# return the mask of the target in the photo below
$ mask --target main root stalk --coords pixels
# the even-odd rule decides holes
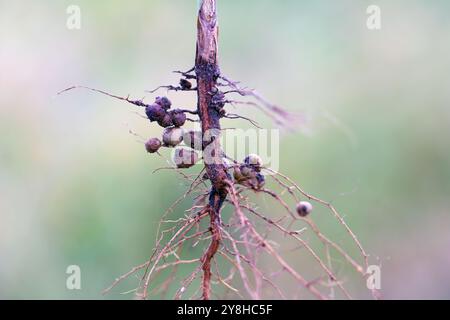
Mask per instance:
[[[198,16],[197,47],[195,66],[195,70],[197,82],[198,104],[198,114],[201,122],[203,137],[208,137],[207,143],[204,147],[204,151],[209,150],[204,156],[206,171],[212,186],[209,199],[210,213],[210,226],[212,237],[211,243],[202,260],[203,279],[202,283],[203,299],[209,299],[211,288],[211,261],[219,248],[221,240],[220,229],[220,211],[227,196],[226,182],[229,176],[222,158],[222,150],[219,137],[221,127],[220,124],[220,114],[218,109],[214,107],[213,101],[215,92],[217,92],[217,80],[220,75],[220,69],[218,65],[218,27],[216,11],[216,0],[203,0],[200,7]]]

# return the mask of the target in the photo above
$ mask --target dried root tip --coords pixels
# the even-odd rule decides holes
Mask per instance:
[[[175,150],[173,157],[173,161],[177,167],[177,168],[184,169],[190,168],[196,164],[198,162],[199,158],[198,154],[195,151],[184,148],[179,148]]]
[[[296,208],[297,212],[300,217],[305,217],[307,216],[313,211],[313,207],[311,203],[304,201],[300,202],[299,202]]]
[[[183,129],[176,127],[174,128],[166,128],[163,133],[163,137],[162,135],[164,145],[168,147],[175,147],[179,145],[183,140]]]
[[[195,70],[195,67],[194,67],[187,71],[173,71],[174,73],[181,74],[184,78],[189,79],[197,80],[195,79],[197,79],[196,75],[192,74]]]
[[[145,145],[147,152],[152,154],[158,152],[158,151],[161,147],[162,146],[162,142],[157,138],[151,138]]]
[[[108,96],[119,100],[125,101],[131,104],[141,107],[146,107],[147,105],[141,100],[133,100],[128,97],[130,96],[124,97],[123,97],[109,93],[105,91],[97,89],[84,86],[72,86],[57,93],[57,95],[60,95],[69,91],[76,89],[84,89],[88,90]]]

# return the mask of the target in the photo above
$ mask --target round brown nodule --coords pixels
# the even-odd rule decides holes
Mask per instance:
[[[158,120],[158,123],[161,127],[166,128],[171,127],[175,124],[173,124],[173,119],[171,115],[169,114],[165,114],[165,115],[162,119]]]
[[[181,80],[180,78],[180,87],[184,90],[190,90],[192,88],[192,84],[191,82],[187,80],[182,78]]]
[[[158,152],[162,145],[162,142],[157,138],[152,138],[148,140],[145,145],[146,151],[149,153],[154,153]]]
[[[196,164],[198,162],[199,158],[198,154],[195,151],[183,148],[178,148],[177,150],[176,148],[173,158],[173,160],[177,168],[184,169],[190,168]]]
[[[177,127],[182,127],[186,122],[187,118],[186,114],[178,110],[174,110],[170,112],[170,114],[172,118],[173,125]]]
[[[297,208],[296,207],[297,212],[300,217],[305,217],[309,215],[313,210],[313,207],[311,203],[305,201],[301,201],[303,202],[298,203]]]
[[[160,105],[163,109],[168,110],[171,108],[172,104],[172,102],[166,97],[157,97],[155,101],[156,104]]]
[[[163,121],[164,118],[167,114],[165,110],[158,104],[153,104],[146,107],[146,114],[149,120],[153,122],[156,121]]]

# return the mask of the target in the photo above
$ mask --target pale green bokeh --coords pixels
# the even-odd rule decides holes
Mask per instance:
[[[147,137],[159,134],[158,129],[136,115],[132,107],[104,97],[80,91],[56,98],[55,92],[74,84],[82,84],[140,97],[145,90],[178,80],[170,71],[190,68],[195,50],[196,0],[144,1],[0,1],[0,298],[100,299],[102,290],[116,277],[147,258],[154,243],[157,222],[164,211],[187,188],[173,172],[151,173],[155,169],[165,165],[164,161],[147,155],[129,129]],[[375,261],[382,263],[384,298],[450,298],[450,149],[448,140],[450,136],[450,5],[447,1],[403,0],[374,0],[382,9],[382,30],[370,32],[366,27],[366,7],[374,1],[349,0],[329,1],[219,0],[221,65],[223,72],[255,88],[270,99],[304,115],[307,121],[296,134],[283,135],[281,147],[281,169],[310,192],[336,204]],[[82,291],[68,291],[65,286],[67,265],[78,264],[82,270]],[[72,4],[80,5],[82,12],[82,28],[78,32],[66,29],[66,8]],[[327,216],[320,219],[326,232],[344,241],[346,234]],[[194,106],[194,96],[169,94],[176,104]],[[358,289],[356,297],[367,298],[368,292]],[[108,298],[129,298],[116,292]],[[189,206],[187,201],[178,209],[180,214]],[[270,121],[260,116],[261,123],[270,127]],[[131,281],[123,290],[134,287]]]

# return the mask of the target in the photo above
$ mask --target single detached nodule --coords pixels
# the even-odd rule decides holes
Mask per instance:
[[[160,140],[157,138],[151,138],[146,142],[145,147],[148,153],[156,153],[161,148],[162,144],[161,140]]]
[[[301,217],[305,217],[309,215],[313,211],[313,207],[311,203],[306,201],[301,201],[303,202],[299,202],[296,209],[299,216]]]
[[[256,121],[238,114],[229,112],[228,106],[244,106],[255,107],[269,116],[279,125],[287,129],[298,126],[298,118],[266,100],[254,91],[240,86],[239,82],[230,80],[221,73],[218,63],[218,27],[216,7],[216,0],[200,0],[197,27],[197,43],[194,67],[185,72],[175,71],[182,76],[177,85],[160,86],[151,93],[163,88],[173,92],[196,93],[197,103],[191,108],[174,107],[166,96],[159,96],[151,103],[111,94],[101,90],[80,86],[68,88],[60,93],[77,88],[83,88],[121,100],[143,109],[151,125],[161,127],[161,136],[149,139],[144,145],[148,153],[162,156],[162,150],[170,149],[174,166],[170,168],[177,171],[189,185],[187,192],[169,208],[163,217],[158,228],[156,245],[149,260],[116,279],[104,293],[108,292],[123,280],[142,271],[143,275],[135,291],[137,297],[144,299],[151,293],[163,299],[176,282],[175,299],[180,299],[189,292],[200,292],[201,296],[191,296],[190,298],[211,299],[212,286],[222,286],[224,292],[232,294],[224,297],[241,297],[254,299],[273,298],[285,299],[294,296],[283,287],[288,278],[295,282],[296,295],[326,299],[340,292],[343,297],[351,298],[342,281],[338,280],[332,269],[332,260],[322,261],[321,256],[330,257],[330,249],[365,278],[368,264],[368,256],[352,231],[332,205],[306,193],[288,177],[265,167],[261,157],[256,154],[250,154],[241,161],[229,158],[222,149],[220,138],[222,120],[244,120],[259,128]],[[341,247],[324,235],[310,217],[313,207],[311,203],[305,201],[297,202],[303,197],[313,200],[329,209],[357,246],[363,259],[364,267]],[[280,250],[271,237],[271,232],[279,232],[285,242],[290,239],[302,255],[295,264],[290,264],[284,257],[286,250]],[[253,199],[255,195],[266,196],[275,201],[270,213],[283,215],[275,220],[262,212]],[[305,229],[309,229],[325,250],[324,254],[317,253],[297,228],[299,223],[307,223]],[[306,257],[313,259],[315,276],[308,279],[295,268],[301,270],[311,264],[301,264]],[[173,210],[180,201],[187,199],[193,195],[193,206],[182,213]],[[197,131],[183,128],[188,121],[200,123],[201,130]],[[202,171],[192,174],[193,167],[203,159]],[[227,206],[233,210],[232,214],[222,215],[222,209]],[[191,257],[197,252],[194,247],[203,249],[201,256]],[[194,283],[199,283],[199,290],[188,290]],[[178,213],[175,219],[167,219],[169,213]],[[235,100],[232,95],[252,100]],[[185,271],[193,265],[192,272],[186,276]],[[182,275],[178,269],[178,265],[184,265]],[[164,281],[156,280],[160,275],[166,277]],[[284,272],[289,278],[278,276]],[[208,226],[202,222],[208,218]],[[258,257],[264,253],[264,260]]]

